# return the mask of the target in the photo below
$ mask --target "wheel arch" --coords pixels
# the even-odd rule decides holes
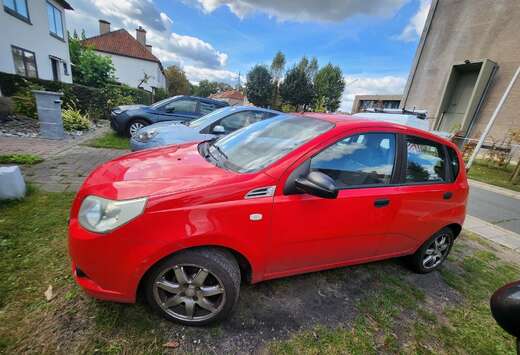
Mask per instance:
[[[141,116],[133,116],[128,119],[128,120],[125,127],[125,131],[129,131],[128,130],[130,126],[134,121],[139,120],[146,121],[149,125],[153,124],[153,122],[148,118]]]
[[[455,239],[459,236],[462,230],[462,225],[461,225],[457,223],[453,223],[448,225],[444,228],[448,228],[451,229],[454,235]]]
[[[140,279],[136,291],[136,296],[142,296],[143,292],[144,281],[153,268],[164,260],[174,255],[179,254],[185,252],[189,250],[208,249],[216,249],[224,251],[230,254],[237,262],[240,270],[241,278],[242,282],[251,283],[253,272],[251,263],[246,256],[236,250],[231,248],[218,245],[202,245],[200,246],[196,246],[184,248],[168,254],[157,260],[151,265],[147,269],[143,274]]]

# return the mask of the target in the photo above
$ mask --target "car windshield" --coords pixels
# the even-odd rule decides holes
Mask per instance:
[[[226,112],[231,109],[229,107],[225,107],[213,111],[197,119],[190,122],[189,122],[188,126],[191,127],[195,128],[200,127],[205,127],[213,122],[216,117],[217,119],[217,116],[224,116],[223,113],[227,113]]]
[[[155,103],[150,106],[151,108],[156,109],[161,106],[167,103],[173,99],[174,99],[179,96],[174,96],[176,97],[170,97],[159,101]]]
[[[286,115],[280,115],[256,123],[234,132],[216,141],[209,146],[209,153],[225,167],[237,172],[244,173],[258,171],[269,165],[310,140],[331,129],[334,125],[329,122],[319,119]]]

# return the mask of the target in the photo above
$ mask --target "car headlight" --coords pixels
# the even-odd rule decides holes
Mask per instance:
[[[145,130],[147,131],[139,132],[135,137],[135,139],[141,142],[147,142],[155,137],[159,132],[155,130]]]
[[[126,223],[140,215],[143,211],[147,200],[146,198],[141,198],[129,200],[115,201],[91,195],[85,198],[81,205],[78,218],[81,226],[90,231],[98,233],[106,233]]]

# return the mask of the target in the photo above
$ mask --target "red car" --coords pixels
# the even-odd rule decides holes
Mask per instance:
[[[238,299],[241,282],[255,283],[280,277],[409,255],[410,264],[417,272],[426,273],[437,269],[446,258],[463,225],[468,191],[468,185],[460,153],[452,143],[426,132],[395,124],[343,118],[332,115],[315,115],[311,117],[280,115],[254,124],[215,141],[171,146],[130,154],[101,165],[86,180],[72,206],[69,230],[69,246],[75,280],[91,295],[97,298],[121,302],[135,302],[138,291],[143,292],[151,306],[168,319],[189,325],[203,325],[223,318],[230,313]]]

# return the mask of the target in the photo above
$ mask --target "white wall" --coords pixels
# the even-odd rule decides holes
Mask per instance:
[[[143,78],[145,73],[150,77],[147,83],[141,85],[145,90],[152,91],[152,87],[165,88],[165,79],[163,73],[161,72],[159,64],[155,62],[128,57],[96,51],[98,54],[110,57],[116,70],[115,76],[116,76],[118,82],[126,84],[132,87],[136,88]]]
[[[62,11],[63,15],[64,37],[63,41],[50,35],[47,11],[47,0],[27,0],[28,11],[31,25],[13,16],[4,11],[3,2],[0,0],[0,71],[8,73],[15,74],[15,70],[11,47],[13,45],[34,52],[36,59],[38,75],[40,79],[53,80],[50,55],[61,59],[66,62],[68,69],[68,76],[64,75],[62,63],[59,67],[61,81],[71,83],[72,79],[66,31],[66,11],[54,1],[49,0],[52,4]]]

